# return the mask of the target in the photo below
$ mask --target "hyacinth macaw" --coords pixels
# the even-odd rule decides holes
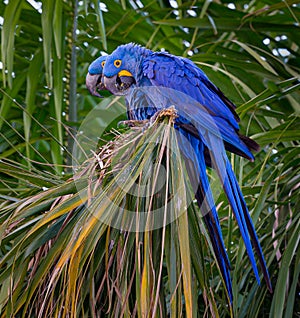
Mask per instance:
[[[260,283],[259,275],[253,251],[253,246],[257,254],[261,269],[269,290],[272,291],[269,275],[261,247],[246,204],[226,153],[225,149],[253,161],[254,157],[251,151],[260,149],[257,143],[239,133],[239,118],[235,110],[235,105],[230,101],[223,94],[193,62],[186,58],[175,56],[165,52],[155,52],[135,44],[131,43],[118,47],[111,55],[99,58],[91,64],[87,78],[87,85],[90,92],[98,97],[97,89],[101,90],[105,88],[115,95],[125,95],[129,120],[143,120],[150,119],[159,111],[168,105],[161,101],[168,100],[176,107],[177,115],[174,126],[184,138],[179,144],[182,154],[185,159],[188,173],[195,192],[195,197],[203,215],[217,260],[231,301],[232,301],[232,290],[230,274],[230,264],[222,236],[220,225],[207,174],[206,167],[210,166],[217,172],[230,205],[237,221],[256,279]],[[162,98],[152,98],[151,93],[153,88],[159,88],[158,93]],[[138,90],[144,88],[144,92],[149,92],[147,97],[142,97]],[[142,108],[136,101],[140,99],[145,102]],[[135,89],[139,93],[133,93]]]
[[[92,95],[99,97],[103,97],[97,92],[100,91],[105,90],[104,84],[102,80],[103,68],[105,63],[106,57],[107,56],[99,56],[94,62],[90,64],[86,78],[86,85]],[[101,76],[98,75],[101,74]]]

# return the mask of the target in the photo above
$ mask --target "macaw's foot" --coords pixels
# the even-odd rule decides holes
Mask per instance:
[[[126,120],[118,122],[118,128],[120,125],[124,125],[130,127],[142,127],[149,123],[149,120],[145,119],[147,120]]]
[[[153,123],[157,120],[164,119],[165,117],[169,117],[171,122],[174,123],[176,118],[178,118],[178,114],[176,108],[173,106],[171,106],[169,107],[156,112],[150,119],[150,123],[152,124]]]

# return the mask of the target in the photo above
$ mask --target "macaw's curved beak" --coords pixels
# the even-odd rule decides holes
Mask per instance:
[[[105,90],[104,84],[103,81],[103,77],[101,74],[97,74],[93,75],[89,73],[88,73],[86,77],[86,86],[90,93],[95,96],[103,98],[102,97],[98,92],[99,91]]]
[[[118,73],[120,74],[114,75],[116,76],[108,77],[104,76],[104,84],[105,88],[115,95],[126,95],[127,90],[131,87],[131,85],[135,84],[136,82],[134,78],[131,73],[122,71]]]

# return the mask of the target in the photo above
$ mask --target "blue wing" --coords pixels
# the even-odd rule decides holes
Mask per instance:
[[[230,125],[236,129],[239,129],[238,123],[239,119],[235,111],[235,105],[225,97],[223,93],[212,83],[201,69],[196,66],[193,62],[188,59],[171,55],[163,52],[155,52],[143,62],[143,71],[145,76],[149,78],[153,85],[158,86],[164,86],[178,90],[192,97],[205,107],[213,115],[225,119]]]
[[[254,141],[249,138],[242,136],[238,133],[239,127],[239,118],[235,111],[235,105],[225,97],[223,93],[210,81],[203,71],[196,66],[193,62],[185,58],[175,56],[162,52],[155,52],[145,59],[143,65],[143,74],[152,85],[167,87],[182,92],[191,97],[204,107],[207,112],[213,117],[221,133],[225,143],[226,149],[237,154],[245,157],[250,160],[254,159],[250,150],[258,150],[259,146]]]

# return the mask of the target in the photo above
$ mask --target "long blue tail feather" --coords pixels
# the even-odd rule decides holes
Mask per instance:
[[[211,156],[213,168],[216,170],[222,183],[224,191],[227,197],[238,224],[253,270],[258,283],[260,283],[259,275],[253,251],[252,243],[258,255],[259,261],[261,267],[269,290],[272,291],[272,289],[269,275],[263,254],[258,238],[255,231],[253,223],[243,196],[230,163],[224,149],[216,147],[215,139],[210,142],[212,146]]]
[[[256,252],[257,252],[259,262],[268,288],[271,293],[272,291],[272,287],[267,267],[262,250],[260,243],[255,230],[254,225],[251,218],[245,201],[242,193],[232,169],[231,165],[228,162],[228,170],[232,170],[231,171],[230,175],[234,177],[231,180],[231,185],[236,188],[236,191],[238,195],[239,200],[241,204],[240,206],[243,212],[244,218],[246,222],[247,229],[250,236]]]
[[[206,158],[205,147],[202,141],[194,137],[183,130],[179,129],[180,133],[179,136],[180,148],[185,159],[186,166],[190,181],[195,193],[195,197],[202,214],[205,225],[206,225],[211,242],[217,260],[229,297],[231,303],[233,299],[232,287],[230,273],[230,263],[223,239],[219,220],[209,182],[206,170]]]

